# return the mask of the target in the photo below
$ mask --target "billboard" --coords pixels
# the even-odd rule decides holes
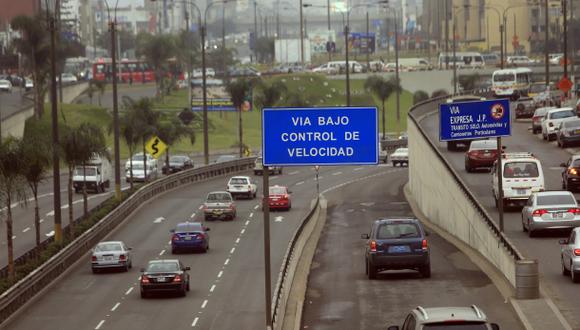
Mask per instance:
[[[370,32],[369,34],[365,33],[353,33],[355,32],[349,34],[349,49],[357,51],[360,53],[375,53],[375,32]]]
[[[221,79],[206,78],[207,100],[207,111],[237,111],[233,103],[229,94],[226,90],[226,86]],[[203,111],[203,96],[202,79],[192,79],[192,88],[191,111]],[[252,111],[252,94],[246,96],[241,108],[243,112]]]

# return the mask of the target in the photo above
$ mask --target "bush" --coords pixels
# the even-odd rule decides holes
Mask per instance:
[[[445,89],[440,89],[433,91],[433,93],[431,94],[431,98],[434,98],[449,95],[449,91],[448,93]]]
[[[418,103],[422,102],[428,99],[429,99],[429,97],[428,93],[422,90],[417,90],[413,95],[413,103],[414,105]]]

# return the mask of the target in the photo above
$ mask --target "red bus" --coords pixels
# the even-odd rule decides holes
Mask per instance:
[[[140,60],[121,60],[121,62],[117,64],[117,76],[119,82],[128,83],[132,78],[132,82],[136,83],[143,82],[151,82],[155,81],[155,74],[154,70],[147,62]],[[97,62],[93,64],[93,79],[100,81],[111,81],[112,77],[112,64],[110,59],[101,59],[103,58],[97,60]],[[184,77],[183,71],[179,69],[175,60],[169,60],[170,65],[169,72],[167,72],[167,77],[171,79],[172,73],[180,80],[186,79]]]

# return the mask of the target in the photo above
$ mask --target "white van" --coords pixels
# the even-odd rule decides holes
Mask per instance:
[[[519,153],[506,153],[502,154],[501,161],[503,169],[502,174],[502,188],[503,192],[504,208],[511,206],[524,206],[528,199],[532,193],[545,190],[544,175],[540,161],[530,153],[524,152]],[[498,179],[497,170],[498,164],[496,160],[491,170],[492,176],[492,191],[496,206],[499,207]]]
[[[432,70],[432,66],[431,65],[426,59],[420,58],[399,58],[399,63],[402,67],[406,67],[409,71],[421,71]]]
[[[454,62],[458,69],[481,69],[485,67],[485,62],[483,57],[481,53],[475,52],[456,52],[454,61],[454,55],[451,51],[450,53],[440,53],[439,58],[439,67],[444,69],[447,61],[449,62],[449,67],[453,69]]]
[[[341,74],[345,73],[346,63],[346,61],[330,61],[332,62],[328,62],[328,66],[331,67],[337,68]],[[357,61],[349,60],[350,72],[353,73],[362,73],[363,71],[363,66],[359,63]]]

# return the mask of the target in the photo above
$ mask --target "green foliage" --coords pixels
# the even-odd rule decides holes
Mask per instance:
[[[257,92],[255,96],[255,104],[258,108],[271,107],[275,106],[280,100],[283,95],[287,93],[288,89],[287,89],[286,85],[279,81],[274,81],[268,83],[261,79],[257,86]]]
[[[447,90],[443,89],[439,89],[434,91],[433,91],[431,95],[431,98],[434,98],[449,95],[449,92]]]
[[[239,110],[242,106],[246,100],[247,96],[251,92],[252,87],[249,81],[243,78],[232,81],[226,85],[226,90],[229,94],[231,96],[232,102],[235,108]]]
[[[164,91],[164,80],[162,79],[168,70],[168,60],[176,54],[176,49],[175,38],[170,35],[165,35],[161,34],[147,37],[143,37],[137,45],[137,54],[140,56],[144,56],[147,61],[156,72],[157,91],[158,95],[162,96]]]
[[[275,39],[271,38],[261,37],[256,40],[255,45],[255,50],[257,55],[258,61],[263,63],[266,62],[272,62],[274,58],[275,48]]]
[[[413,94],[413,104],[417,104],[421,102],[425,101],[429,99],[429,97],[428,93],[422,90],[419,90],[414,93]]]
[[[120,49],[116,50],[121,52],[119,54],[123,54],[128,51],[136,48],[137,41],[136,36],[131,30],[121,29],[117,29],[117,34],[120,40]],[[110,50],[112,46],[111,41],[111,34],[108,29],[100,33],[96,37],[96,45],[102,48]]]
[[[235,58],[237,51],[235,48],[227,48],[223,49],[221,46],[216,49],[211,50],[207,51],[206,56],[206,63],[207,67],[217,68],[221,68],[222,72],[226,72],[228,67],[236,64],[237,62]],[[200,57],[196,64],[201,67]]]
[[[480,76],[478,72],[467,75],[460,75],[458,78],[458,82],[461,87],[466,91],[474,90],[477,86],[479,82],[480,78]]]

